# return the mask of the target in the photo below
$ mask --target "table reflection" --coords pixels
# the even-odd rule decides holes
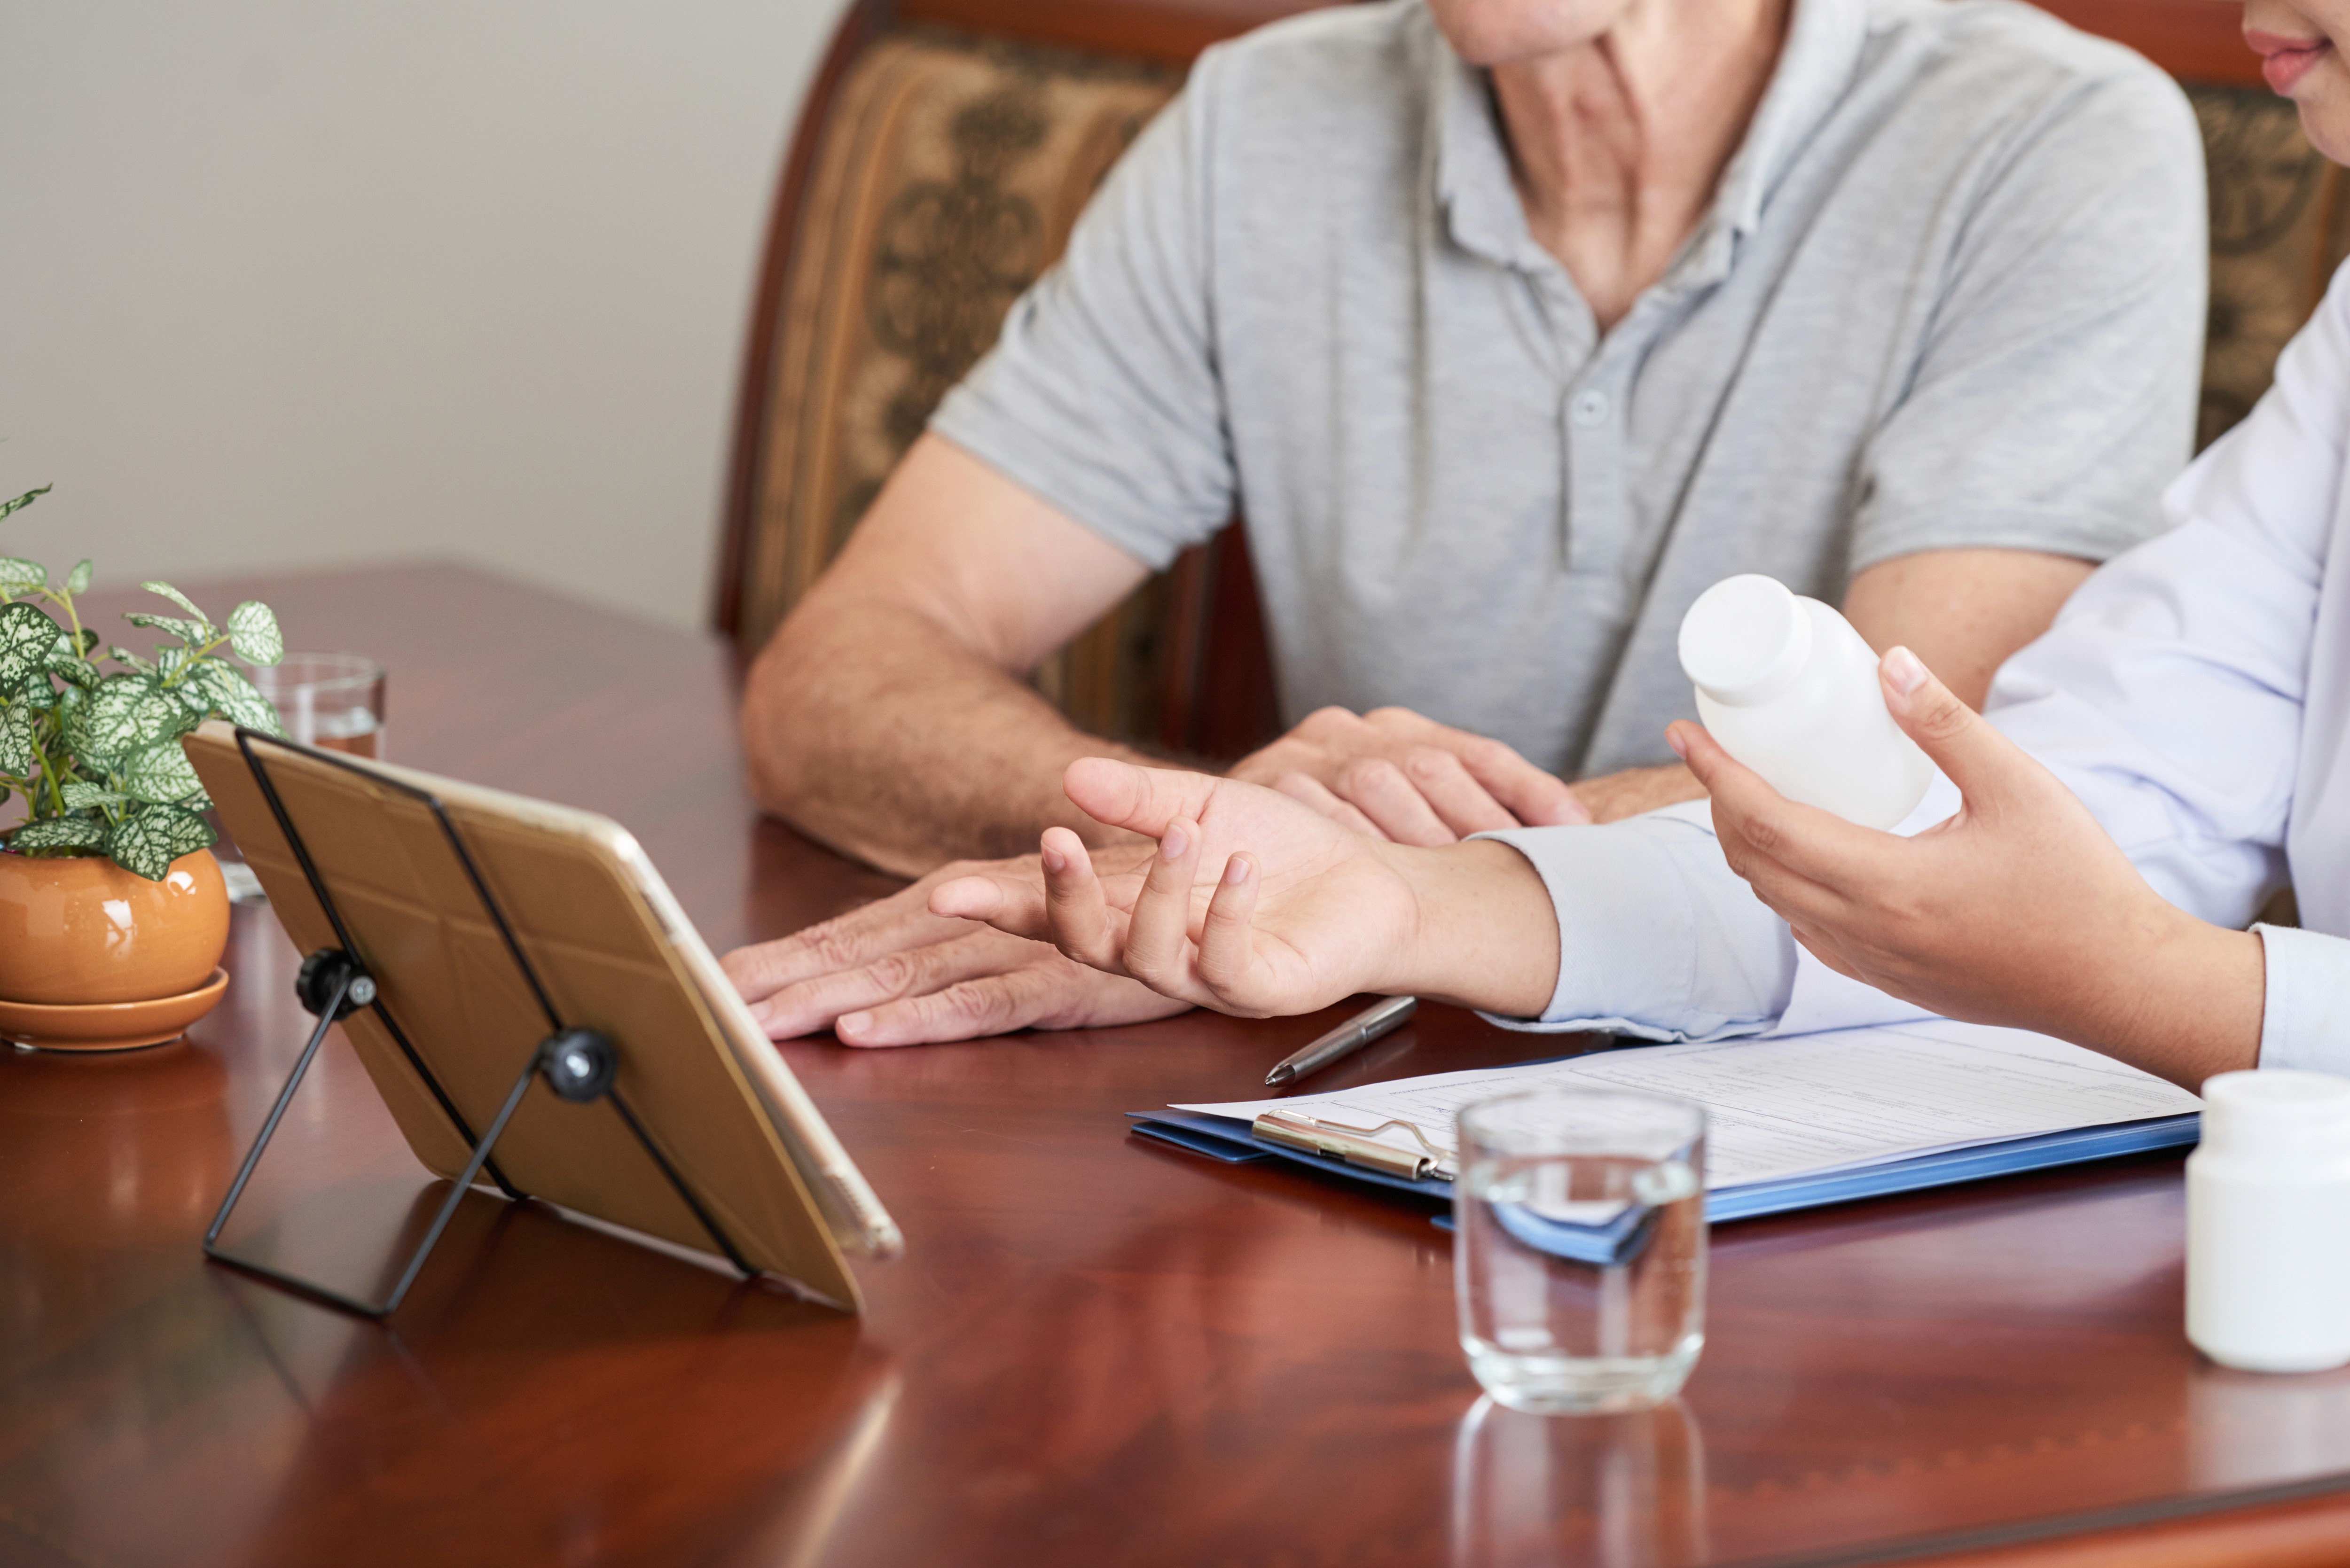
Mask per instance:
[[[768,1563],[806,1562],[822,1550],[885,1435],[898,1382],[889,1355],[864,1344],[859,1320],[566,1220],[546,1206],[481,1197],[463,1203],[415,1291],[387,1325],[367,1324],[224,1271],[249,1343],[285,1391],[279,1421],[286,1452],[245,1561],[258,1568],[366,1560],[375,1510],[348,1495],[354,1462],[380,1497],[399,1497],[414,1561],[590,1562],[644,1560],[649,1531],[661,1534],[685,1561],[707,1561],[725,1542],[754,1537]],[[474,1408],[484,1376],[527,1392],[531,1418],[519,1423],[478,1420]],[[437,1205],[437,1183],[414,1199],[419,1214]],[[677,1500],[691,1497],[693,1519],[676,1517]]]
[[[2350,1469],[2350,1371],[2285,1376],[2230,1371],[2205,1362],[2193,1370],[2188,1394],[2189,1483],[2198,1490],[2270,1486]]]
[[[1701,1431],[1693,1415],[1679,1398],[1647,1411],[1570,1417],[1542,1417],[1512,1410],[1487,1397],[1480,1399],[1459,1423],[1455,1443],[1451,1512],[1451,1554],[1456,1568],[1571,1561],[1598,1568],[1663,1568],[1708,1559],[1705,1460]]]

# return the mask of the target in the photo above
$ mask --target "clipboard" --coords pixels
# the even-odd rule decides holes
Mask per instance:
[[[1709,1224],[1730,1222],[2194,1145],[2199,1135],[2199,1116],[2189,1114],[2050,1132],[1816,1175],[1790,1176],[1708,1190],[1705,1208]],[[1134,1133],[1231,1166],[1275,1159],[1387,1191],[1409,1194],[1450,1208],[1455,1199],[1451,1168],[1371,1141],[1370,1132],[1295,1115],[1245,1121],[1198,1112],[1169,1109],[1126,1113]],[[1530,1223],[1521,1241],[1555,1255],[1590,1263],[1619,1262],[1637,1243],[1637,1226],[1624,1220],[1596,1226],[1544,1220]],[[1318,1123],[1310,1137],[1295,1128],[1269,1129],[1268,1120]],[[1450,1215],[1437,1215],[1435,1223],[1450,1230]],[[1426,1142],[1425,1129],[1413,1127],[1410,1134]]]
[[[207,1255],[375,1318],[395,1310],[464,1191],[483,1177],[510,1197],[535,1196],[613,1226],[726,1259],[745,1275],[775,1275],[843,1311],[859,1311],[862,1296],[845,1253],[894,1257],[902,1242],[896,1226],[737,995],[634,838],[610,819],[381,763],[314,749],[214,720],[184,739],[186,753],[305,961],[302,997],[319,1023],[205,1238]],[[218,1250],[218,1236],[330,1024],[338,1022],[418,1160],[453,1184],[439,1217],[385,1302],[359,1301]]]

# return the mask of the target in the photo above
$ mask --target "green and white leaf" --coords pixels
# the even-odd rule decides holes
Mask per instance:
[[[125,791],[138,799],[155,804],[179,803],[202,793],[202,784],[177,738],[141,750],[127,757],[117,770]]]
[[[34,681],[20,691],[15,700],[19,704],[38,711],[51,711],[59,705],[60,698],[57,690],[46,680],[36,678]]]
[[[50,492],[52,485],[44,485],[5,503],[0,503],[0,520],[28,505],[38,497]]]
[[[99,635],[95,628],[84,627],[80,633],[80,655],[86,659],[100,641]]]
[[[169,584],[150,579],[140,584],[142,589],[167,598],[178,605],[200,624],[208,628],[212,628],[210,618],[189,598]]]
[[[83,689],[94,689],[103,678],[95,668],[71,651],[71,641],[68,639],[55,649],[47,668],[48,671]]]
[[[105,846],[109,836],[108,826],[103,821],[78,815],[48,818],[28,823],[18,828],[9,838],[9,847],[19,853],[42,853],[69,855],[99,851]]]
[[[15,692],[29,683],[46,668],[51,652],[59,643],[70,641],[56,621],[35,605],[17,601],[0,607],[0,695]]]
[[[132,797],[109,789],[103,785],[78,780],[64,783],[61,791],[66,808],[77,812],[130,804]]]
[[[109,645],[109,654],[115,660],[136,671],[152,673],[156,668],[153,663],[137,653],[118,645]]]
[[[216,839],[216,833],[201,815],[169,805],[151,805],[116,825],[106,839],[106,850],[118,866],[151,881],[163,881],[172,862],[182,857],[210,846]]]
[[[142,674],[120,674],[106,677],[94,692],[68,714],[66,737],[76,757],[86,765],[111,771],[134,753],[162,742],[173,740],[193,727],[199,719],[171,693],[160,688],[154,677]]]
[[[68,595],[78,596],[88,591],[94,576],[93,562],[86,558],[78,563],[68,575],[66,588]]]
[[[284,641],[276,619],[268,607],[258,601],[244,601],[231,611],[227,623],[234,652],[253,664],[266,666],[277,664],[284,657]]]
[[[134,625],[164,632],[192,647],[213,640],[218,635],[218,629],[205,622],[190,620],[131,611],[123,618]]]
[[[0,592],[14,594],[46,587],[47,579],[46,567],[26,558],[0,556]]]
[[[29,778],[36,763],[35,729],[36,711],[31,704],[20,701],[0,710],[0,772],[22,778]]]
[[[206,703],[202,715],[217,714],[238,725],[282,738],[286,732],[276,709],[241,671],[217,659],[205,659],[192,668],[179,690],[184,698],[190,692],[197,693]]]

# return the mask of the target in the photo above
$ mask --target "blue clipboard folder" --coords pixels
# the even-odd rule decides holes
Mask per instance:
[[[2195,1144],[2199,1137],[2199,1115],[2189,1114],[2082,1127],[1946,1150],[1815,1175],[1799,1175],[1708,1189],[1705,1210],[1710,1223],[1721,1223]],[[1377,1187],[1450,1204],[1453,1183],[1440,1174],[1407,1176],[1274,1141],[1254,1132],[1247,1121],[1201,1113],[1163,1109],[1128,1113],[1137,1133],[1229,1164],[1279,1159]],[[1575,1225],[1518,1212],[1510,1227],[1522,1241],[1558,1256],[1598,1265],[1626,1262],[1638,1251],[1646,1210],[1629,1209],[1607,1225]]]

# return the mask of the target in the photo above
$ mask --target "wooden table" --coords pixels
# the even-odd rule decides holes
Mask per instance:
[[[2251,1378],[2202,1365],[2181,1339],[2180,1168],[2163,1157],[1722,1228],[1716,1235],[1707,1352],[1682,1400],[1640,1417],[1543,1420],[1481,1405],[1454,1341],[1450,1241],[1424,1212],[1284,1168],[1223,1168],[1128,1136],[1123,1110],[1248,1093],[1265,1065],[1326,1023],[1211,1018],[877,1054],[804,1041],[785,1053],[906,1230],[905,1258],[863,1267],[870,1314],[845,1319],[524,1207],[472,1199],[390,1329],[350,1319],[200,1260],[197,1238],[301,1040],[291,949],[259,906],[238,911],[229,1002],[183,1044],[107,1059],[0,1053],[0,1559],[10,1564],[1125,1564],[1846,1563],[1978,1552],[2008,1563],[2327,1563],[2350,1553],[2350,1377]],[[390,752],[398,760],[610,813],[639,833],[714,948],[779,934],[889,888],[754,814],[742,783],[724,649],[455,569],[411,569],[233,586],[200,597],[267,597],[297,647],[367,650],[390,666]],[[423,1183],[350,1059],[331,1044],[246,1200],[257,1241],[320,1267],[380,1257]],[[1556,1049],[1436,1007],[1346,1072],[1365,1079],[1498,1063]]]

